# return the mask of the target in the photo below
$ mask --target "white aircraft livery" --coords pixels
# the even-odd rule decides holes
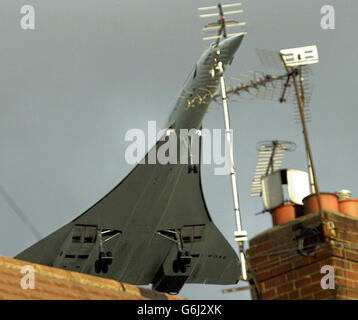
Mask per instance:
[[[200,156],[197,166],[189,160],[187,164],[180,163],[174,164],[151,164],[147,161],[137,164],[134,168],[118,185],[91,207],[75,219],[20,253],[16,258],[27,261],[103,277],[138,285],[151,285],[154,290],[175,294],[179,292],[185,283],[219,284],[223,285],[234,284],[239,281],[241,272],[239,258],[231,246],[214,224],[209,214],[202,191],[200,169]],[[240,34],[221,41],[218,45],[214,44],[207,49],[200,58],[186,83],[169,119],[167,129],[177,132],[181,129],[194,129],[200,132],[202,121],[212,100],[212,95],[207,95],[207,99],[199,102],[193,107],[188,107],[188,102],[201,90],[208,90],[212,93],[216,92],[219,86],[219,74],[213,73],[213,63],[219,47],[221,61],[225,69],[232,62],[234,55],[241,43],[244,35]],[[166,142],[160,138],[152,150],[157,150]],[[148,158],[150,151],[143,160]]]

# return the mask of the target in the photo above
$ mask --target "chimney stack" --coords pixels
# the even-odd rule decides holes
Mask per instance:
[[[347,207],[347,212],[338,212],[337,207],[338,197],[333,194],[322,194],[326,206],[322,213],[318,212],[314,202],[312,196],[307,197],[305,203],[305,215],[291,220],[295,212],[293,204],[287,204],[275,209],[284,211],[289,221],[285,222],[282,217],[274,222],[274,227],[256,236],[249,241],[250,247],[247,252],[252,278],[257,287],[251,291],[253,299],[271,300],[290,299],[306,299],[323,300],[330,299],[335,300],[358,299],[358,216],[354,216],[358,203],[357,199],[344,199],[339,202],[339,208]],[[331,270],[334,276],[330,280],[335,288],[326,288],[324,284],[328,281],[323,277],[328,277],[327,270]],[[348,201],[353,201],[352,212]]]

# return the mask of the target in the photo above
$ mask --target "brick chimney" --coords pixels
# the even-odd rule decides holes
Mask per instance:
[[[351,216],[348,211],[342,213],[325,209],[322,213],[311,213],[276,226],[256,236],[249,241],[250,247],[247,253],[255,289],[251,290],[252,298],[258,300],[285,299],[346,300],[358,300],[358,217]],[[326,277],[333,274],[334,288],[324,289],[329,282]],[[343,205],[348,200],[341,200]]]

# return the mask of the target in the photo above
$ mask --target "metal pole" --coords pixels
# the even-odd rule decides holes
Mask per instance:
[[[244,250],[244,241],[247,241],[247,232],[244,230],[242,230],[242,224],[240,212],[238,193],[237,179],[236,174],[234,163],[233,150],[231,134],[230,119],[227,100],[225,83],[224,76],[223,66],[221,61],[218,61],[217,67],[219,71],[220,77],[220,83],[222,99],[224,115],[225,125],[226,138],[229,151],[230,163],[230,172],[231,178],[233,199],[235,216],[236,220],[237,231],[234,232],[235,236],[235,241],[238,242],[241,263],[242,275],[243,280],[247,280],[247,271],[246,260]]]
[[[319,189],[313,163],[311,150],[309,141],[304,112],[304,98],[302,93],[303,89],[303,80],[301,76],[300,79],[301,91],[299,88],[296,77],[298,74],[297,69],[291,66],[291,73],[286,63],[282,53],[280,53],[280,57],[286,70],[287,74],[292,74],[296,95],[299,107],[301,121],[303,129],[303,132],[306,149],[308,169],[309,173],[310,185],[310,189],[313,195],[315,193],[317,194],[317,198],[319,210],[321,214],[323,213]]]
[[[273,141],[273,143],[272,147],[273,147],[271,156],[270,157],[269,164],[266,171],[265,176],[267,176],[269,174],[274,172],[274,159],[277,147],[278,147],[278,141]],[[271,172],[270,170],[271,168]]]
[[[309,152],[306,152],[308,168],[309,178],[311,195],[312,194],[316,193],[316,190],[314,182],[315,181],[312,166],[311,159],[308,153]],[[301,100],[303,105],[303,109],[304,111],[305,99],[304,92],[304,88],[302,72],[302,66],[300,66],[299,69],[299,81],[300,87],[299,85],[301,96]],[[305,120],[305,115],[304,118]]]
[[[315,187],[313,171],[312,167],[311,160],[307,151],[306,152],[308,168],[309,178],[310,188],[311,194],[316,193],[316,189]]]
[[[303,133],[305,142],[308,161],[308,165],[310,180],[311,189],[312,193],[316,193],[319,207],[319,211],[322,212],[322,208],[320,194],[315,171],[312,158],[312,154],[306,124],[304,112],[304,105],[302,97],[302,93],[299,89],[298,83],[296,78],[298,74],[297,69],[292,68],[293,80],[299,107],[301,121],[303,129]]]

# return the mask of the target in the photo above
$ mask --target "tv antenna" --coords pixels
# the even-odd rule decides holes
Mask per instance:
[[[258,98],[268,100],[275,100],[279,101],[282,95],[282,91],[287,81],[287,74],[277,75],[266,74],[262,72],[254,71],[249,71],[250,75],[241,75],[252,79],[245,82],[238,78],[231,78],[234,80],[239,82],[239,85],[231,85],[233,84],[226,85],[227,88],[226,93],[228,98],[239,97],[246,99],[248,97]],[[214,91],[209,85],[207,88],[199,88],[198,93],[189,99],[187,96],[180,96],[179,98],[186,99],[187,109],[191,108],[195,108],[202,103],[207,103],[209,99],[218,102],[219,98],[221,98],[221,91]],[[284,102],[297,103],[291,92],[293,90],[287,90],[287,95]],[[306,101],[310,98],[311,87],[305,82]]]
[[[227,34],[226,28],[243,25],[234,20],[226,21],[226,15],[237,14],[243,12],[242,8],[225,12],[223,11],[228,8],[240,7],[242,3],[220,4],[220,3],[216,6],[198,8],[199,11],[204,12],[209,12],[211,13],[206,13],[200,14],[200,18],[220,17],[218,21],[211,23],[205,25],[204,31],[218,30],[217,34],[213,36],[203,38],[203,40],[209,40],[216,39],[215,46],[214,45],[215,54],[212,65],[211,74],[213,78],[217,75],[219,76],[220,86],[220,91],[224,116],[226,140],[229,152],[231,182],[235,217],[236,221],[236,231],[234,231],[235,240],[238,244],[241,266],[241,276],[243,280],[248,280],[247,267],[244,244],[247,240],[247,231],[243,230],[240,209],[238,193],[238,184],[234,161],[232,141],[232,131],[230,121],[227,93],[224,76],[224,66],[221,58],[219,44],[221,39],[241,34],[242,33],[235,33]],[[218,10],[218,12],[212,14],[211,10]]]
[[[309,172],[309,182],[311,194],[316,192],[319,210],[322,214],[322,207],[319,189],[314,167],[306,122],[305,106],[308,102],[310,97],[304,77],[311,73],[310,66],[312,64],[318,63],[319,60],[317,46],[303,47],[283,50],[273,56],[274,57],[272,66],[276,67],[278,65],[277,60],[281,62],[287,74],[276,76],[266,75],[255,81],[251,80],[251,83],[245,84],[232,88],[230,94],[239,94],[243,91],[250,91],[250,89],[256,89],[256,97],[260,98],[260,94],[260,88],[264,88],[264,93],[270,92],[267,89],[267,84],[273,84],[284,81],[279,92],[278,101],[282,103],[288,102],[290,88],[294,87],[294,96],[298,107],[299,115],[302,126],[307,158],[307,164]],[[268,143],[266,141],[258,144],[259,158],[263,163],[258,162],[262,167],[257,167],[251,192],[251,196],[258,196],[262,194],[261,183],[262,176],[270,174],[278,168],[282,160],[278,155],[275,169],[275,154],[278,149],[279,142],[272,141]],[[252,289],[252,285],[248,287],[226,289],[223,293]],[[295,144],[284,142],[283,144],[285,151],[293,151]],[[259,294],[259,286],[254,286]],[[276,94],[272,94],[272,100]],[[260,185],[257,183],[260,178]],[[260,159],[260,150],[262,155]],[[262,99],[266,96],[261,96]]]
[[[213,6],[205,7],[198,8],[199,11],[203,12],[207,11],[207,13],[200,14],[199,18],[203,18],[220,17],[216,22],[212,22],[205,25],[202,30],[205,32],[217,31],[217,34],[215,35],[204,37],[203,40],[211,40],[216,39],[216,47],[219,43],[220,39],[229,37],[241,34],[239,33],[227,33],[227,28],[239,27],[247,24],[244,22],[240,22],[236,20],[226,20],[226,16],[234,14],[238,14],[244,11],[241,9],[237,9],[237,7],[241,7],[243,5],[240,3],[236,3],[226,4],[222,5],[220,2],[217,6]],[[228,11],[224,12],[224,9],[228,9],[226,8],[235,9]],[[213,12],[215,13],[209,12],[213,10],[218,10],[218,12]]]
[[[262,186],[261,181],[263,177],[273,173],[275,171],[279,170],[282,164],[286,152],[293,152],[296,148],[296,144],[292,142],[288,141],[282,141],[274,140],[272,141],[262,141],[257,144],[258,156],[254,177],[252,183],[250,196],[255,197],[262,196]]]
[[[255,97],[265,99],[269,96],[273,100],[277,100],[281,103],[290,102],[298,105],[298,112],[299,120],[302,125],[307,161],[310,189],[311,194],[317,193],[318,204],[320,213],[322,209],[319,188],[313,162],[312,153],[309,140],[307,126],[307,107],[309,103],[312,90],[312,86],[307,80],[312,72],[310,66],[319,62],[318,51],[316,46],[301,47],[281,50],[279,53],[273,53],[269,51],[261,50],[256,50],[263,64],[269,67],[280,68],[284,67],[285,74],[274,76],[266,74],[257,80],[252,80],[248,83],[233,87],[228,95],[240,95],[243,91],[250,92],[250,90],[255,89]],[[281,85],[277,87],[274,86],[277,82]]]

